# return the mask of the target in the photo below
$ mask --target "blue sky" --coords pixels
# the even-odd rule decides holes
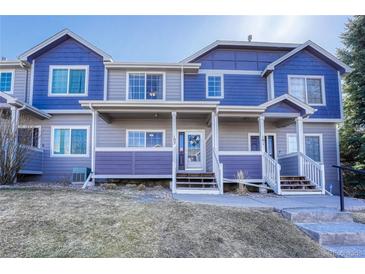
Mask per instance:
[[[342,46],[339,36],[344,30],[344,24],[348,21],[348,16],[0,16],[0,55],[13,60],[20,54],[57,32],[64,28],[68,28],[103,50],[113,56],[114,60],[123,61],[157,61],[174,62],[179,61],[205,46],[216,40],[247,40],[248,33],[253,35],[253,41],[282,42],[304,42],[310,39],[333,53]]]

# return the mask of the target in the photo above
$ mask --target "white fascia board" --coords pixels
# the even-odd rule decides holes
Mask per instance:
[[[68,29],[64,29],[37,45],[32,48],[21,54],[18,58],[23,61],[26,61],[29,56],[40,50],[50,44],[56,41],[62,37],[66,35],[70,36],[71,37],[88,48],[92,50],[98,54],[103,57],[104,61],[108,61],[111,62],[113,61],[111,56],[95,46],[81,37],[74,33]]]
[[[259,42],[237,41],[233,41],[217,40],[200,50],[188,57],[182,60],[180,63],[186,63],[190,62],[214,48],[218,46],[237,46],[256,47],[279,48],[295,48],[300,45],[299,44],[289,43],[281,43],[263,42]]]
[[[105,67],[108,68],[142,68],[140,69],[147,68],[155,68],[176,69],[182,69],[180,68],[189,69],[199,69],[201,65],[200,63],[160,63],[156,62],[152,63],[126,62],[107,62],[109,63],[105,63]]]
[[[14,97],[10,95],[0,92],[0,97],[2,97],[7,100],[7,104],[14,106],[18,108],[22,108],[29,111],[33,114],[37,116],[42,119],[50,119],[51,117],[51,115],[45,112],[26,103],[22,101],[21,101]]]
[[[351,68],[340,60],[324,49],[310,40],[308,40],[308,41],[297,47],[291,51],[281,57],[268,65],[267,66],[262,73],[262,76],[265,76],[269,71],[269,73],[275,69],[275,66],[281,63],[287,59],[309,46],[324,56],[343,68],[344,68],[345,72],[348,73],[352,71],[352,68]]]
[[[17,67],[26,68],[30,66],[29,62],[16,60],[9,61],[11,60],[7,60],[5,61],[0,61],[0,69],[2,68]]]
[[[250,112],[248,113],[257,112],[263,112],[267,109],[265,107],[257,106],[218,106],[217,108],[218,112]]]

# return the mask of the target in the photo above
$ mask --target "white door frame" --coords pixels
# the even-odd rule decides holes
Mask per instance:
[[[185,168],[184,170],[178,170],[181,171],[206,171],[206,159],[205,140],[205,130],[203,129],[181,129],[177,130],[178,134],[177,135],[179,136],[180,131],[185,133],[185,137],[184,141],[185,141],[184,145],[185,153],[184,157],[185,165],[184,164]],[[187,168],[187,148],[187,133],[196,133],[201,134],[201,161],[202,167],[200,168]],[[177,163],[179,159],[179,155],[177,155]],[[178,149],[180,144],[181,143],[178,143]],[[180,142],[180,139],[178,138],[178,142]]]

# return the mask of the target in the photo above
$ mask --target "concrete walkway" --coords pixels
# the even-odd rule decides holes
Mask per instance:
[[[232,194],[216,195],[181,194],[175,194],[173,195],[176,200],[195,203],[222,206],[227,206],[245,208],[269,209],[279,211],[286,208],[328,208],[339,209],[340,205],[339,196],[317,195],[283,196],[252,194],[241,196]],[[365,210],[365,200],[352,198],[345,198],[345,209],[351,211]]]

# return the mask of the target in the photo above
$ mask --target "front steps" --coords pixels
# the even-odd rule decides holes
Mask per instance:
[[[176,173],[176,193],[181,194],[219,194],[218,184],[216,183],[215,174],[210,172],[205,173]]]
[[[353,222],[352,214],[348,212],[341,212],[335,209],[323,208],[296,208],[294,209],[283,209],[281,212],[284,217],[292,222],[301,230],[311,238],[316,241],[333,254],[338,257],[365,257],[365,225],[363,224]]]
[[[316,188],[316,185],[315,185],[308,180],[303,176],[282,176],[280,177],[281,185],[281,192],[283,195],[287,195],[308,194],[322,194],[322,190]]]

